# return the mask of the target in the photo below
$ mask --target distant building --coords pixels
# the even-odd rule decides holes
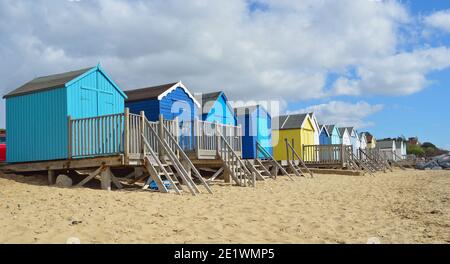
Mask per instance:
[[[419,137],[410,137],[407,142],[409,146],[410,145],[418,145],[420,144],[418,138]]]

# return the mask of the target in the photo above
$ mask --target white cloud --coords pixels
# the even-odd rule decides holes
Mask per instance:
[[[297,111],[289,112],[290,113],[295,113],[314,112],[316,115],[319,123],[328,124],[335,124],[339,126],[351,126],[355,127],[359,129],[369,127],[374,125],[374,123],[366,120],[369,116],[374,114],[382,110],[384,106],[379,104],[373,105],[366,102],[362,101],[355,103],[350,103],[339,101],[332,101],[327,103],[311,106]]]
[[[247,0],[222,1],[195,0],[191,1],[172,0],[136,1],[107,0],[77,1],[10,1],[0,1],[0,78],[2,82],[0,92],[4,94],[34,77],[94,65],[99,62],[124,89],[153,85],[181,79],[194,92],[224,90],[231,100],[268,99],[290,102],[343,94],[357,95],[364,94],[408,94],[419,91],[427,85],[426,73],[448,67],[449,51],[445,48],[424,48],[407,52],[400,52],[398,47],[401,40],[399,29],[410,24],[412,19],[405,6],[396,1],[380,1],[328,0],[324,1],[308,0],[303,1],[271,0],[255,1],[266,8],[255,10],[249,9]],[[332,90],[328,91],[327,80],[330,73],[340,75]],[[347,72],[349,67],[356,69],[357,76],[349,76]],[[5,122],[1,117],[0,125]]]
[[[445,69],[450,66],[450,49],[445,47],[422,49],[407,53],[405,52],[382,58],[372,58],[366,61],[357,67],[357,78],[353,79],[342,77],[337,80],[334,85],[334,93],[340,95],[359,95],[363,93],[372,94],[399,95],[408,95],[420,91],[430,83],[426,78],[426,74],[433,71]]]
[[[424,19],[424,23],[429,26],[446,32],[450,32],[450,10],[442,10],[433,13],[428,16],[427,15]]]

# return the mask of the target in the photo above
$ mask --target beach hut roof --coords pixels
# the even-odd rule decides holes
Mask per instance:
[[[39,77],[36,78],[16,89],[5,95],[3,98],[7,98],[17,96],[43,91],[64,87],[68,87],[75,82],[79,80],[85,76],[97,70],[99,70],[103,75],[124,98],[126,98],[126,94],[117,86],[115,82],[111,80],[109,76],[103,71],[103,70],[99,63],[97,66],[62,73]]]
[[[328,130],[327,127],[327,126],[319,124],[320,132],[318,133],[322,133],[322,131],[325,131],[328,136],[330,136],[331,135]]]
[[[217,101],[219,97],[223,95],[225,97],[226,101],[228,100],[223,91],[216,91],[218,92],[204,93],[201,95],[202,107],[202,112],[203,114],[207,114],[210,112],[214,105],[213,103],[208,103]]]
[[[292,129],[299,128],[303,127],[304,124],[307,119],[310,118],[309,114],[305,114],[307,113],[303,114],[295,114],[291,115],[279,116],[279,129]]]
[[[401,148],[402,144],[404,141],[395,141],[396,146],[397,148]]]
[[[345,133],[346,130],[348,132],[347,128],[341,127],[343,128],[338,128],[339,132],[341,136],[342,137]]]
[[[81,75],[82,75],[96,67],[93,67],[88,68],[56,74],[46,76],[38,77],[25,84],[5,95],[3,98],[6,98],[16,96],[47,90],[64,87],[65,84]]]
[[[362,137],[366,138],[367,141],[367,137],[366,134],[367,136],[366,132],[362,132],[360,133],[359,134],[359,138],[364,138]]]
[[[394,146],[393,145],[394,140],[379,140],[381,141],[377,141],[377,147],[381,149],[390,149]]]
[[[332,134],[334,130],[334,128],[337,126],[333,125],[326,125],[326,127],[328,131],[328,132]],[[340,137],[340,132],[338,128],[337,131]]]
[[[198,107],[200,107],[200,105],[193,95],[189,91],[184,85],[181,81],[177,82],[160,85],[132,90],[124,91],[128,97],[127,102],[143,100],[150,99],[154,99],[161,100],[171,92],[178,88],[182,88],[189,98],[191,98]]]

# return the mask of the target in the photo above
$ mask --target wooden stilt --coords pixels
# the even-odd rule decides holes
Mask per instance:
[[[108,168],[104,170],[103,170],[100,175],[101,175],[101,188],[104,190],[111,191],[111,183],[112,181],[111,172],[109,168]]]
[[[53,170],[48,170],[48,185],[50,185],[50,186],[54,184],[55,182],[55,174]]]

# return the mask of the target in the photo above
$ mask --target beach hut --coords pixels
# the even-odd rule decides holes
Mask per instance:
[[[340,132],[337,126],[335,125],[326,125],[327,131],[328,131],[330,135],[331,143],[329,144],[342,144],[342,142]]]
[[[236,116],[233,107],[230,105],[226,96],[223,91],[218,91],[220,92],[206,93],[201,95],[201,103],[202,111],[201,113],[203,121],[212,122],[217,122],[221,124],[236,126],[237,122]]]
[[[360,134],[359,132],[360,148],[360,149],[365,150],[367,147],[367,141],[366,134],[365,132],[361,132]]]
[[[396,145],[395,140],[391,139],[385,139],[377,141],[377,147],[379,150],[381,155],[385,158],[389,160],[395,160],[394,157],[395,157],[394,153],[396,153]]]
[[[320,145],[320,132],[321,128],[319,124],[315,114],[312,112],[307,114],[310,116],[310,117],[314,126],[314,131],[315,129],[314,136],[314,145]]]
[[[353,148],[353,152],[358,158],[360,145],[361,144],[360,141],[359,136],[356,130],[352,127],[346,127],[346,129],[348,132],[350,137],[350,141]]]
[[[285,143],[285,138],[291,144],[297,153],[301,158],[303,151],[303,145],[315,145],[315,131],[313,122],[309,114],[295,114],[291,115],[288,115],[277,117],[275,121],[277,125],[273,126],[272,137],[274,158],[277,160],[288,160],[287,152],[291,153],[290,149],[288,150]],[[289,154],[291,159],[293,158],[291,154]]]
[[[376,139],[373,135],[368,132],[366,132],[367,149],[375,149],[376,147]]]
[[[234,108],[237,118],[238,125],[242,126],[242,131],[243,135],[242,140],[242,157],[245,159],[252,159],[256,158],[257,148],[256,144],[257,142],[271,155],[273,154],[272,149],[272,126],[271,117],[264,107],[258,105],[254,106],[250,106]],[[261,153],[257,157],[262,159],[266,157]]]
[[[69,155],[68,150],[68,124],[69,118],[83,118],[122,113],[124,112],[124,101],[126,96],[119,87],[106,73],[99,65],[94,67],[36,78],[9,93],[4,96],[6,100],[6,123],[8,132],[7,143],[7,162],[13,163],[54,160],[67,159]]]
[[[345,145],[347,146],[352,145],[349,132],[347,129],[348,128],[338,128],[340,134],[341,140],[341,144]]]
[[[138,114],[142,111],[144,111],[146,116],[149,121],[158,121],[161,117],[165,120],[173,120],[177,119],[180,131],[180,145],[186,150],[190,150],[194,147],[194,143],[192,142],[193,124],[194,119],[197,115],[198,109],[201,105],[181,81],[172,83],[149,87],[125,91],[128,98],[125,103],[126,107],[128,107],[131,113]]]
[[[406,149],[406,140],[403,140],[402,138],[398,138],[400,139],[397,139],[395,145],[396,143],[396,160],[400,160],[405,159],[407,154]]]
[[[320,129],[319,138],[319,144],[322,145],[330,145],[331,143],[331,135],[327,129],[328,128],[324,125],[319,125]]]

